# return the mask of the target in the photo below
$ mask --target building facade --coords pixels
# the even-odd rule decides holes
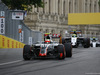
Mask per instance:
[[[45,33],[51,32],[52,33],[61,33],[63,36],[65,33],[65,31],[69,31],[74,29],[78,30],[82,30],[82,33],[85,34],[90,34],[90,36],[96,36],[100,34],[100,26],[98,25],[73,25],[69,26],[68,23],[68,13],[95,13],[100,11],[98,1],[100,0],[43,0],[44,4],[44,8],[38,7],[34,7],[33,5],[32,11],[27,14],[27,16],[24,21],[27,26],[28,24],[29,28],[31,28],[33,30],[37,30],[42,32]]]

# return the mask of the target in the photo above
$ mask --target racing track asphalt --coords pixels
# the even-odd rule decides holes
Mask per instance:
[[[66,58],[65,60],[49,59],[38,59],[34,60],[24,61],[22,57],[22,50],[24,49],[0,49],[0,75],[100,75],[100,50],[99,46],[98,48],[84,48],[78,47],[80,48],[74,48],[73,51],[73,57],[71,58]]]

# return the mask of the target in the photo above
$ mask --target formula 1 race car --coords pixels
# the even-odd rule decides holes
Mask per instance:
[[[91,40],[90,43],[91,47],[99,47],[100,46],[100,42],[99,42],[98,38],[94,37],[89,39]]]
[[[72,47],[71,43],[66,43],[63,45],[64,44],[60,44],[56,42],[52,41],[52,37],[56,37],[56,38],[61,36],[56,35],[58,36],[51,36],[50,33],[45,33],[44,36],[44,41],[43,42],[39,42],[35,44],[31,45],[33,46],[27,45],[25,45],[23,51],[23,56],[24,60],[30,60],[32,58],[52,58],[65,59],[65,57],[72,57]]]
[[[76,48],[80,45],[78,44],[83,44],[81,45],[85,48],[89,48],[90,46],[90,38],[86,38],[82,37],[81,32],[82,31],[72,31],[71,30],[70,35],[71,36],[62,38],[62,42],[64,43],[68,42],[73,44],[71,45]]]

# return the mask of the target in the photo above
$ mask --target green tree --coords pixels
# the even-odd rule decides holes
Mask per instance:
[[[99,7],[100,5],[100,0],[99,0],[98,4],[99,2]]]
[[[44,2],[43,4],[42,0],[1,0],[2,2],[8,6],[8,8],[14,10],[15,9],[22,10],[26,10],[30,11],[32,9],[32,5],[34,5],[36,7],[43,7],[44,6]]]

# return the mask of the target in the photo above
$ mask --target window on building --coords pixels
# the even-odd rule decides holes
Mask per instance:
[[[44,31],[42,30],[44,29],[40,29],[40,32]]]
[[[43,13],[45,13],[45,0],[43,0],[44,5],[43,9]]]
[[[94,35],[94,33],[92,33],[92,38]]]
[[[90,13],[92,11],[91,8],[91,7],[92,6],[90,2]]]
[[[39,12],[39,7],[37,7],[37,12]]]
[[[99,34],[100,33],[96,33],[96,38]]]
[[[49,33],[49,29],[46,29],[45,33]]]
[[[85,3],[89,3],[87,2],[89,1],[85,0]]]
[[[77,9],[76,0],[75,0],[74,7],[74,12],[77,13]]]
[[[56,32],[53,30],[51,30],[51,33],[54,34]]]
[[[60,13],[60,0],[58,0],[58,16]]]
[[[65,0],[64,0],[63,5],[63,13],[65,16]]]
[[[51,0],[49,0],[49,15],[51,11]]]
[[[96,4],[94,4],[94,12],[96,12]]]
[[[96,5],[96,0],[94,3],[94,12],[98,12],[97,11],[96,8],[97,10]]]
[[[61,36],[63,33],[62,29],[60,32]]]
[[[87,2],[85,2],[85,12],[87,12]]]
[[[71,13],[71,2],[69,2],[69,13]]]

